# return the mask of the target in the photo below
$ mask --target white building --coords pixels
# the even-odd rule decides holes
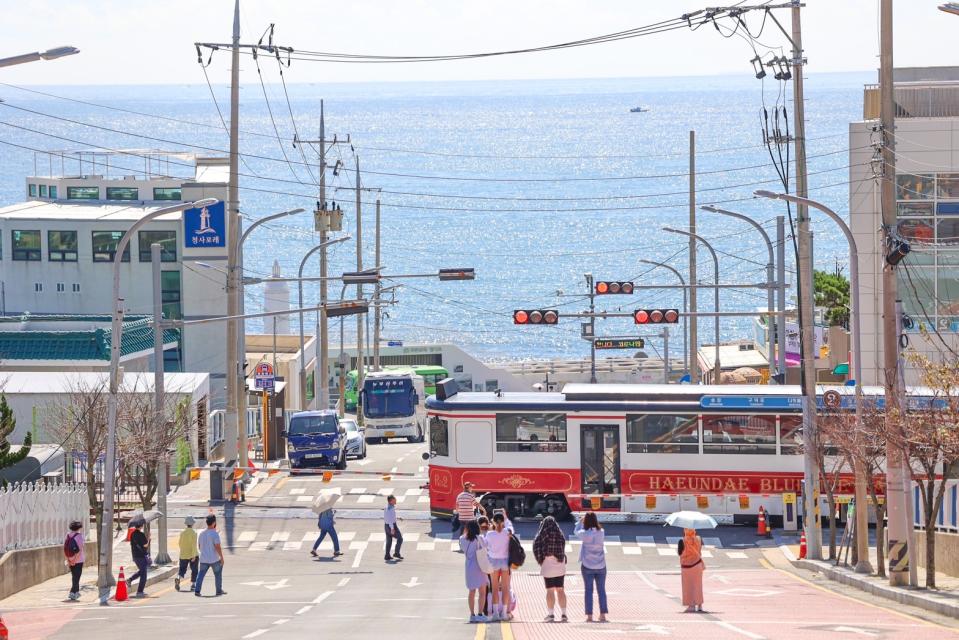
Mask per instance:
[[[189,320],[226,315],[225,277],[217,271],[198,267],[192,263],[199,261],[225,269],[227,229],[224,202],[227,196],[228,159],[224,158],[195,158],[195,174],[187,179],[155,174],[163,162],[145,162],[145,175],[110,177],[108,160],[99,159],[91,168],[104,174],[26,178],[24,202],[0,208],[0,315],[49,315],[110,316],[112,308],[112,264],[118,240],[132,224],[146,214],[175,203],[211,197],[221,201],[209,208],[165,215],[146,225],[132,241],[121,268],[121,292],[126,313],[133,315],[153,315],[150,243],[162,244],[162,291],[165,317]],[[225,330],[219,323],[185,327],[177,349],[166,352],[167,370],[210,372],[214,398],[223,398],[225,359]]]
[[[954,357],[959,348],[959,67],[895,69],[895,143],[897,182],[897,234],[911,245],[911,252],[897,267],[898,295],[913,326],[907,328],[909,346],[931,358]],[[864,384],[884,384],[882,337],[882,273],[888,249],[882,245],[880,181],[876,176],[882,168],[875,160],[881,139],[879,124],[879,85],[868,85],[864,93],[864,121],[850,123],[850,224],[859,249]],[[918,373],[906,362],[907,384],[918,384]]]

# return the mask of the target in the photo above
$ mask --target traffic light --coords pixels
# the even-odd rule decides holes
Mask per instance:
[[[629,295],[634,293],[634,286],[632,282],[624,281],[598,281],[595,285],[595,293],[599,295],[624,294]]]
[[[555,325],[558,323],[559,313],[556,309],[538,309],[536,310],[514,310],[513,315],[514,324],[523,325]]]
[[[640,309],[633,312],[634,323],[639,325],[654,324],[676,324],[679,320],[679,313],[677,309]]]

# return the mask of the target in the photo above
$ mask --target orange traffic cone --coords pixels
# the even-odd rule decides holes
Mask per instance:
[[[760,505],[759,509],[757,529],[757,536],[767,536],[769,532],[767,526],[764,508]]]
[[[117,602],[122,602],[128,600],[128,588],[122,565],[119,570],[119,574],[117,582],[116,591],[114,598]]]
[[[234,480],[232,487],[232,490],[230,500],[232,502],[239,502],[239,496],[238,483]]]
[[[801,534],[799,550],[799,559],[805,559],[807,555],[807,543],[805,531],[803,530]]]
[[[1,617],[0,619],[0,640],[8,640],[9,636],[8,630]]]

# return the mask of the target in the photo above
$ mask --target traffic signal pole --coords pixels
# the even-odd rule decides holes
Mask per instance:
[[[585,274],[590,304],[591,337],[595,337],[595,316],[591,315],[595,312],[595,294],[592,274]],[[590,352],[591,370],[590,382],[594,384],[597,382],[596,373],[596,351],[594,342],[590,339]]]

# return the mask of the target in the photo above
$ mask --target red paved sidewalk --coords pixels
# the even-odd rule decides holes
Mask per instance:
[[[582,580],[576,571],[566,576],[570,624],[545,623],[545,594],[542,579],[537,574],[524,572],[514,574],[514,584],[519,602],[511,631],[515,640],[532,640],[625,637],[633,638],[662,637],[728,640],[866,638],[925,640],[959,637],[954,631],[832,593],[779,570],[761,569],[734,571],[711,571],[707,569],[705,601],[707,614],[685,614],[680,601],[680,576],[672,572],[617,572],[609,574],[607,581],[611,624],[585,624]]]

